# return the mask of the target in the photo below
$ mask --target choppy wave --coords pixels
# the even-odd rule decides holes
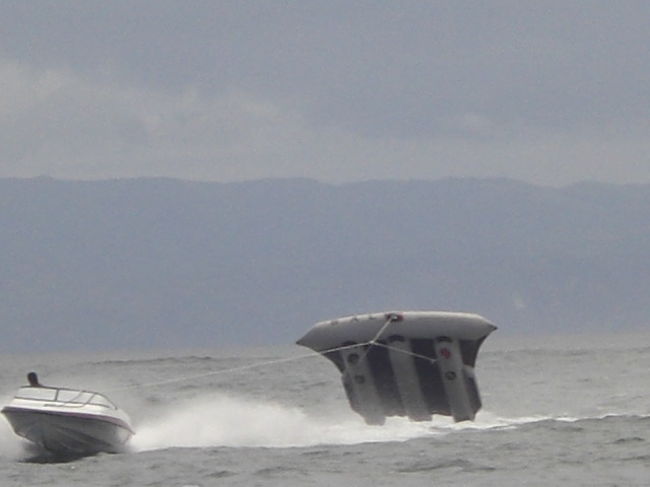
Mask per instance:
[[[136,452],[181,447],[277,447],[305,447],[319,445],[348,445],[377,442],[398,442],[421,438],[432,438],[459,432],[506,430],[519,429],[523,430],[569,431],[608,426],[621,429],[622,433],[615,442],[641,441],[633,432],[636,427],[647,429],[650,425],[650,416],[614,414],[604,414],[595,417],[541,416],[504,417],[487,411],[480,411],[475,422],[454,423],[450,418],[435,416],[433,421],[416,423],[403,418],[391,418],[382,426],[368,426],[355,413],[343,414],[337,417],[312,415],[302,408],[274,402],[265,402],[231,394],[215,393],[170,403],[140,405],[140,420],[136,427],[137,433],[131,441],[131,450]],[[18,458],[26,443],[14,434],[5,419],[0,421],[0,456]]]

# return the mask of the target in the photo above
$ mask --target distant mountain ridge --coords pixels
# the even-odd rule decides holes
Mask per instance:
[[[135,179],[96,181],[64,181],[38,177],[34,179],[0,179],[0,319],[4,332],[2,350],[23,350],[214,346],[232,343],[255,344],[291,342],[315,321],[345,314],[392,309],[430,309],[463,310],[481,313],[499,325],[503,331],[570,332],[640,328],[650,323],[650,185],[616,185],[583,183],[559,189],[536,186],[508,179],[453,179],[433,181],[379,181],[333,185],[303,179],[265,180],[237,183],[209,183],[164,179]]]

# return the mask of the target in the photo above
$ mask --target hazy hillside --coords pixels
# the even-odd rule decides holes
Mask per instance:
[[[234,184],[200,183],[155,179],[73,182],[41,178],[28,180],[0,179],[0,321],[3,331],[1,349],[7,352],[32,349],[212,346],[229,343],[290,343],[315,321],[350,313],[394,309],[453,309],[479,312],[500,325],[502,331],[570,331],[642,327],[650,323],[650,186],[578,185],[561,189],[542,188],[508,180],[446,180],[431,182],[373,182],[335,186],[304,180],[272,180]]]

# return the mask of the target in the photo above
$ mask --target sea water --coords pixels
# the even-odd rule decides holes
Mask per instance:
[[[489,337],[478,357],[476,372],[484,404],[475,421],[456,424],[444,417],[417,423],[393,417],[383,426],[369,426],[349,408],[336,368],[324,358],[294,346],[242,349],[42,355],[4,355],[0,360],[0,401],[7,403],[30,369],[38,372],[44,384],[92,389],[105,393],[130,414],[137,432],[124,454],[102,454],[64,463],[48,462],[13,433],[5,419],[0,420],[0,486],[265,486],[492,485],[496,486],[547,485],[632,486],[650,485],[650,335],[631,336],[506,338],[496,333]]]

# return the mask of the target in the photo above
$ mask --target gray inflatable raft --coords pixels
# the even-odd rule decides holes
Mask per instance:
[[[343,385],[352,408],[364,418],[368,424],[384,424],[386,416],[406,416],[415,421],[430,421],[433,414],[452,416],[455,421],[473,420],[481,404],[474,368],[479,348],[484,340],[497,327],[477,314],[431,311],[408,311],[356,315],[318,323],[296,343],[322,354],[334,363],[341,372]]]

